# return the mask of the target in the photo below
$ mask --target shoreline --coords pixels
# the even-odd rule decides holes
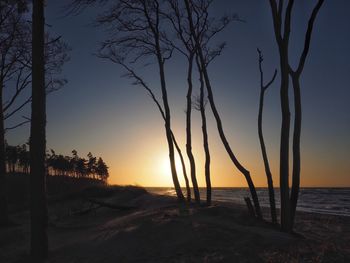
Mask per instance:
[[[301,211],[322,214],[326,214],[344,216],[350,217],[350,188],[301,188],[300,197],[298,202],[297,211]],[[244,198],[246,196],[250,197],[249,189],[246,187],[238,187],[234,188],[228,187],[230,188],[212,188],[212,200],[227,202],[233,202],[245,205]],[[260,207],[270,208],[268,192],[267,188],[259,188],[257,191],[260,202]],[[173,188],[162,188],[164,187],[157,188],[151,187],[153,188],[145,188],[154,193],[166,194],[171,196],[175,196]],[[204,201],[206,195],[205,188],[200,188],[201,200]],[[279,208],[279,196],[277,193],[276,198],[276,207]]]

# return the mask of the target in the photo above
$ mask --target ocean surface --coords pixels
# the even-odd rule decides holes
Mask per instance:
[[[340,215],[345,216],[350,216],[350,188],[301,188],[298,202],[297,211],[303,211],[324,214]],[[248,188],[212,188],[212,199],[216,201],[234,202],[237,203],[244,204],[244,197],[250,196]],[[150,192],[158,194],[175,196],[175,191],[173,188],[159,187],[150,187],[146,189]],[[257,188],[257,193],[262,207],[269,207],[269,201],[267,188]],[[279,189],[275,189],[276,202],[276,206],[280,208],[279,195]],[[201,199],[205,200],[206,196],[206,188],[200,188]]]

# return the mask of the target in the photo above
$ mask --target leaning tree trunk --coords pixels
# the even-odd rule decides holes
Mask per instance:
[[[294,120],[293,143],[293,160],[292,181],[292,185],[290,201],[291,213],[291,223],[293,227],[295,214],[298,198],[300,186],[300,171],[301,167],[300,148],[301,126],[302,118],[302,113],[301,98],[299,78],[298,74],[292,74],[292,81],[294,93],[294,103],[295,113]]]
[[[212,197],[211,196],[211,188],[210,167],[210,160],[211,162],[210,156],[207,127],[205,111],[204,92],[204,83],[203,76],[204,75],[200,74],[200,110],[202,122],[202,123],[203,145],[205,154],[205,168],[206,190],[206,202],[209,207],[211,204]],[[200,69],[200,65],[198,60],[197,62],[197,66],[199,70]]]
[[[200,197],[197,180],[196,177],[196,169],[194,157],[192,151],[192,146],[191,127],[191,123],[192,101],[192,92],[193,88],[192,79],[192,73],[194,54],[190,54],[192,55],[189,57],[188,72],[187,78],[188,86],[188,90],[186,98],[187,98],[186,120],[186,151],[189,159],[190,165],[190,171],[194,194],[196,203],[200,204]]]
[[[8,213],[7,202],[6,181],[6,158],[4,130],[4,120],[3,109],[1,105],[0,106],[0,225],[7,225],[8,223]],[[2,103],[3,91],[3,86],[0,82],[0,103]]]
[[[32,105],[31,124],[30,147],[30,168],[31,217],[31,256],[38,261],[47,258],[48,252],[48,244],[47,229],[48,219],[46,197],[46,170],[45,166],[46,140],[45,128],[46,124],[46,106],[45,83],[44,52],[44,0],[33,0],[32,45]]]
[[[125,68],[129,73],[130,75],[136,79],[143,88],[145,88],[148,93],[153,101],[156,105],[165,123],[167,122],[167,119],[164,111],[158,100],[151,89],[148,86],[134,71],[125,64],[124,63],[120,61],[119,64]],[[185,179],[187,195],[187,201],[190,202],[191,200],[191,190],[189,185],[189,181],[187,175],[186,168],[182,152],[176,140],[174,133],[171,130],[171,134],[173,142],[180,158],[183,172],[184,179]],[[161,70],[162,73],[165,70]]]
[[[172,134],[173,138],[173,140],[175,147],[176,148],[181,161],[182,168],[186,186],[186,193],[187,201],[190,202],[191,200],[191,191],[188,178],[185,164],[183,156],[180,148],[175,138],[174,134]]]
[[[199,74],[203,74],[206,86],[208,93],[208,99],[216,121],[219,135],[226,150],[231,160],[237,168],[244,176],[247,182],[254,203],[256,215],[258,218],[262,218],[261,210],[258,198],[255,187],[250,175],[250,172],[243,167],[234,154],[228,142],[224,132],[220,116],[216,108],[213,95],[208,73],[206,67],[206,63],[199,40],[194,27],[189,0],[184,0],[187,12],[189,23],[191,33],[198,48],[198,53],[201,65],[202,72]]]
[[[216,107],[214,100],[210,82],[208,74],[205,67],[203,67],[203,73],[208,93],[208,99],[216,121],[219,135],[226,150],[231,160],[237,168],[244,176],[247,182],[253,201],[255,209],[256,214],[258,218],[262,218],[261,210],[258,198],[256,191],[255,186],[251,178],[249,171],[243,167],[234,154],[228,142],[224,132],[221,119]],[[201,50],[199,50],[199,55],[201,59],[201,64],[204,65],[205,61]]]
[[[172,136],[171,124],[170,111],[167,94],[165,78],[164,67],[164,63],[160,54],[161,54],[160,48],[159,45],[159,41],[157,41],[157,51],[158,57],[157,55],[159,70],[160,77],[162,96],[164,106],[165,120],[165,126],[167,142],[168,143],[169,155],[170,164],[172,176],[174,187],[179,201],[184,201],[184,197],[178,179],[175,163],[174,146]]]

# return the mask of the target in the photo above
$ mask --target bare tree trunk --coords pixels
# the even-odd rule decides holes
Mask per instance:
[[[187,14],[189,22],[190,29],[195,42],[198,48],[198,53],[201,65],[202,70],[201,74],[203,74],[206,86],[208,93],[208,99],[216,121],[219,134],[223,144],[231,160],[240,172],[244,175],[251,193],[255,208],[255,211],[258,218],[262,218],[262,215],[258,198],[255,187],[250,175],[250,172],[243,167],[237,159],[232,150],[225,136],[221,120],[215,104],[211,86],[208,73],[206,69],[206,63],[199,40],[194,27],[189,0],[184,0],[186,6]]]
[[[189,159],[190,165],[191,178],[192,182],[195,199],[196,203],[200,204],[200,197],[197,180],[196,177],[196,169],[194,157],[192,151],[191,125],[191,121],[192,101],[192,92],[193,88],[192,79],[192,72],[193,66],[194,54],[191,54],[190,58],[189,59],[187,80],[188,84],[188,90],[186,98],[187,98],[186,122],[186,151]]]
[[[301,96],[300,85],[300,77],[303,71],[306,59],[309,51],[311,39],[314,23],[319,12],[325,0],[318,0],[317,4],[314,7],[308,22],[307,30],[305,35],[304,46],[299,62],[297,69],[294,71],[290,68],[289,68],[292,79],[293,88],[294,94],[294,101],[295,115],[294,122],[293,145],[293,164],[292,179],[291,202],[291,223],[293,227],[294,220],[297,204],[300,186],[300,171],[301,167],[300,146],[301,129],[302,115]]]
[[[280,70],[281,74],[280,95],[282,118],[280,144],[280,192],[281,214],[281,229],[286,232],[290,232],[292,228],[291,222],[290,211],[289,188],[289,145],[290,123],[290,119],[289,96],[288,92],[289,88],[289,74],[288,51],[288,44],[290,32],[290,25],[291,11],[294,0],[288,2],[285,18],[284,30],[283,37],[281,32],[282,22],[282,3],[277,7],[275,0],[270,0],[270,4],[272,13],[275,36],[278,45],[280,58]]]
[[[300,165],[301,161],[300,154],[300,143],[301,131],[302,113],[301,98],[299,78],[296,74],[292,74],[292,79],[294,94],[294,103],[295,113],[294,120],[293,143],[293,165],[292,178],[291,201],[291,224],[293,225],[298,198],[300,186]]]
[[[141,77],[136,74],[134,70],[129,67],[122,61],[118,61],[117,63],[127,70],[128,74],[137,81],[137,83],[143,87],[148,93],[153,101],[156,105],[165,123],[167,122],[165,112],[159,102],[152,90],[143,80]],[[184,177],[186,185],[187,197],[187,199],[190,203],[191,199],[191,192],[187,175],[186,168],[183,156],[180,148],[176,140],[174,133],[171,131],[172,140],[176,148],[181,161],[183,172]],[[162,72],[164,73],[164,69]],[[164,75],[163,78],[165,79]]]
[[[268,186],[269,195],[270,207],[272,222],[276,224],[277,223],[277,219],[275,201],[273,183],[272,176],[266,151],[266,149],[263,136],[262,127],[262,117],[263,107],[264,95],[265,91],[261,90],[260,97],[259,111],[258,122],[258,130],[261,149],[264,163]]]
[[[212,198],[211,197],[211,187],[210,168],[210,160],[211,162],[210,155],[208,139],[207,127],[205,111],[204,92],[204,83],[203,76],[204,75],[200,74],[200,110],[202,122],[202,123],[203,145],[205,154],[205,168],[206,190],[206,202],[209,207],[210,207]],[[199,70],[199,72],[201,72],[200,68],[200,64],[198,60],[197,61],[197,66]]]
[[[282,116],[281,134],[280,143],[280,184],[281,222],[281,227],[283,231],[290,232],[292,227],[291,224],[290,211],[289,188],[289,147],[290,125],[290,118],[289,97],[288,92],[289,88],[289,84],[288,65],[284,55],[282,55],[280,65],[281,63],[281,86],[280,93]]]
[[[264,96],[265,92],[268,88],[273,82],[277,74],[277,70],[275,70],[274,74],[271,80],[264,87],[264,79],[262,67],[263,57],[261,52],[258,48],[259,60],[260,82],[260,98],[259,102],[258,125],[258,132],[259,138],[263,159],[267,181],[269,194],[270,210],[272,222],[277,225],[277,217],[275,201],[275,196],[274,192],[273,181],[266,149],[263,134],[262,125],[262,121],[264,101]]]
[[[158,45],[157,44],[158,61],[160,77],[162,94],[163,104],[164,104],[165,122],[166,136],[168,144],[170,165],[174,187],[179,201],[183,201],[184,197],[179,183],[175,164],[174,148],[172,136],[171,125],[170,110],[168,102],[167,92],[165,78],[164,68],[164,64],[160,55],[159,41],[157,41]]]
[[[275,0],[269,0],[272,14],[275,36],[279,49],[281,73],[281,97],[282,119],[281,137],[280,160],[280,180],[281,202],[281,227],[283,231],[292,232],[300,184],[300,145],[301,123],[301,100],[299,79],[304,67],[310,46],[311,36],[316,17],[325,0],[319,0],[315,6],[309,19],[304,42],[304,46],[297,68],[294,72],[289,63],[289,57],[288,50],[291,27],[291,19],[294,0],[289,0],[286,9],[284,18],[283,15],[283,1],[279,1],[278,7]],[[294,102],[295,114],[293,140],[293,170],[291,198],[289,200],[289,142],[290,122],[289,99],[288,93],[289,81],[289,75],[292,79],[294,95]],[[282,35],[282,25],[284,25],[284,30]]]
[[[33,18],[32,28],[33,26],[32,51],[32,101],[31,129],[30,146],[30,164],[31,168],[30,175],[31,201],[31,256],[36,260],[40,261],[48,257],[48,244],[47,229],[48,219],[46,197],[46,176],[45,172],[46,138],[45,130],[46,122],[46,106],[45,83],[44,48],[44,0],[33,0]]]
[[[180,148],[175,138],[174,133],[173,136],[173,140],[175,147],[176,148],[181,161],[182,168],[185,181],[186,187],[186,191],[187,201],[190,202],[191,200],[191,191],[187,174],[186,169],[186,168],[183,156]]]
[[[0,225],[7,225],[8,223],[8,212],[7,203],[6,182],[6,158],[4,130],[4,119],[3,108],[4,107],[0,106]],[[0,102],[2,106],[3,96],[3,87],[2,82],[1,80],[0,87]]]
[[[169,157],[171,170],[174,187],[179,201],[184,201],[184,197],[179,183],[176,169],[174,151],[174,146],[173,142],[171,126],[171,122],[170,107],[169,107],[167,91],[165,78],[164,63],[164,59],[162,55],[160,44],[160,33],[158,27],[158,23],[155,28],[151,23],[147,9],[144,2],[144,11],[147,18],[148,23],[150,24],[150,28],[153,33],[154,38],[155,42],[155,52],[157,59],[159,69],[162,97],[164,109],[165,120],[165,124],[166,136],[168,145],[169,153]],[[157,20],[159,17],[159,10],[157,7]]]

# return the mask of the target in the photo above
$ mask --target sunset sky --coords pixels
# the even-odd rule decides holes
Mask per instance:
[[[103,9],[91,8],[76,16],[64,16],[64,4],[70,2],[49,0],[46,9],[46,22],[51,25],[50,30],[63,38],[72,48],[70,61],[64,66],[63,75],[70,81],[63,89],[49,96],[47,102],[47,146],[62,154],[70,154],[72,149],[76,149],[81,157],[91,151],[94,155],[102,156],[110,168],[110,184],[136,184],[144,186],[172,186],[164,125],[157,108],[142,88],[131,85],[131,80],[121,77],[124,72],[119,66],[98,58],[94,55],[101,41],[107,36],[102,28],[91,26],[92,21]],[[301,81],[303,106],[302,151],[302,186],[350,186],[350,15],[350,1],[346,0],[325,1],[316,21],[309,55]],[[212,16],[228,13],[236,13],[246,22],[231,24],[217,39],[228,43],[223,54],[210,65],[209,70],[212,80],[214,96],[223,121],[225,132],[234,151],[241,163],[250,171],[256,186],[266,186],[266,181],[257,132],[257,119],[259,92],[259,77],[256,47],[263,51],[265,60],[263,65],[266,79],[270,78],[274,69],[278,67],[278,56],[273,31],[271,14],[267,0],[219,0],[213,5]],[[181,55],[175,54],[173,59],[166,64],[166,73],[172,117],[173,130],[185,154],[185,129],[186,81],[185,74],[186,62]],[[213,187],[246,186],[244,178],[231,163],[220,141],[209,104],[207,110],[210,148],[212,159],[211,173]],[[279,146],[280,123],[281,119],[279,99],[279,75],[266,94],[263,122],[265,139],[272,169],[275,185],[278,186]],[[308,18],[315,1],[299,1],[295,5],[290,52],[293,64],[299,56]],[[193,111],[193,147],[198,171],[197,175],[200,187],[205,185],[200,113]],[[139,71],[159,96],[159,79],[157,67],[154,63]],[[29,136],[29,126],[6,133],[8,142],[15,145],[25,143]],[[180,183],[184,186],[181,169],[179,171]],[[200,93],[197,85],[194,93]]]

